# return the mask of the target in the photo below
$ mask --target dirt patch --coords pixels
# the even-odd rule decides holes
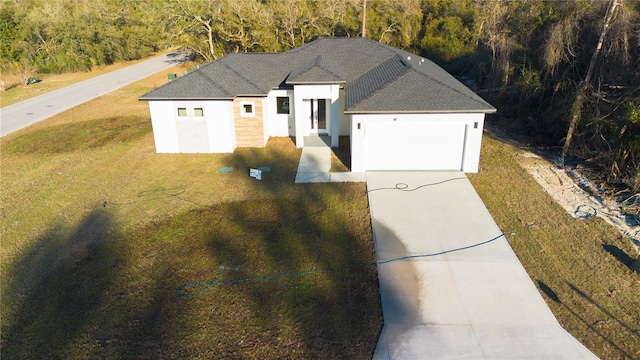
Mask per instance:
[[[524,150],[520,150],[516,157],[521,166],[528,171],[550,196],[570,214],[577,219],[585,219],[595,216],[600,217],[616,228],[625,236],[631,239],[638,251],[640,251],[640,222],[636,216],[622,213],[620,204],[613,200],[598,194],[598,189],[586,178],[574,169],[560,166],[534,153]]]
[[[514,138],[498,127],[487,124],[486,130],[492,137],[497,138],[512,145],[517,149],[516,160],[543,188],[547,193],[573,217],[579,219],[587,219],[594,216],[598,216],[613,226],[623,235],[631,239],[636,249],[636,255],[640,254],[640,218],[636,215],[624,213],[622,205],[611,197],[605,196],[589,179],[582,175],[578,169],[567,166],[562,166],[554,161],[528,150],[523,145],[527,140]],[[630,198],[636,199],[636,195]]]

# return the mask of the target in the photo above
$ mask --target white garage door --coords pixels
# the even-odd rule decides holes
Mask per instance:
[[[465,124],[453,123],[395,123],[391,124],[370,124],[365,126],[365,170],[461,170],[464,152],[465,134]]]

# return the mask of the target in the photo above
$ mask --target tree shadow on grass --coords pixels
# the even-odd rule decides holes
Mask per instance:
[[[209,234],[208,246],[211,256],[222,261],[221,265],[233,269],[223,271],[222,279],[227,279],[284,274],[288,276],[222,286],[241,295],[245,308],[251,309],[252,319],[247,319],[248,327],[256,329],[249,338],[234,332],[227,333],[228,338],[241,337],[236,341],[254,345],[252,356],[261,353],[268,357],[273,355],[273,348],[277,348],[279,356],[286,358],[370,358],[375,348],[382,325],[381,307],[365,184],[293,184],[300,154],[281,149],[282,141],[273,139],[269,153],[272,158],[282,159],[289,157],[285,171],[267,176],[255,186],[271,194],[272,200],[231,204],[224,209],[226,217],[215,227],[219,229],[233,229],[225,236],[219,232]],[[236,153],[236,160],[245,164],[256,164],[255,154]],[[293,146],[290,140],[285,146]]]
[[[640,341],[640,328],[637,323],[634,328],[628,324],[622,321],[608,310],[599,304],[592,298],[572,283],[568,283],[569,287],[580,296],[601,311],[601,312],[621,326],[629,333],[633,335]],[[632,357],[627,354],[627,356]]]
[[[210,282],[211,286],[201,293],[179,299],[193,316],[205,319],[212,345],[219,357],[340,358],[370,358],[374,350],[382,324],[375,258],[368,215],[365,186],[361,184],[293,184],[299,154],[271,148],[269,157],[252,149],[237,150],[229,164],[235,168],[273,166],[273,171],[254,183],[255,192],[271,196],[226,203],[199,209],[192,216],[199,219],[180,232],[191,235],[188,241],[198,248],[198,256],[203,256],[202,244],[206,244],[206,258],[185,264],[183,285],[192,282]],[[281,169],[276,165],[288,156],[290,164]],[[269,163],[271,158],[279,161]]]
[[[539,280],[537,280],[538,288],[539,286],[540,290],[552,300],[557,303],[562,303],[559,298],[557,294],[546,284],[543,282]]]
[[[253,349],[251,355],[261,354],[265,356],[276,353],[283,357],[360,358],[371,356],[381,327],[380,303],[372,244],[367,242],[370,236],[331,206],[331,201],[349,201],[348,197],[355,195],[345,191],[343,186],[332,186],[327,183],[301,186],[295,194],[288,194],[288,199],[250,204],[234,204],[227,206],[224,212],[227,216],[217,227],[220,231],[209,233],[208,247],[212,257],[217,259],[224,268],[220,275],[222,281],[250,278],[256,279],[236,284],[220,285],[209,294],[205,293],[199,296],[216,298],[216,292],[235,292],[242,309],[251,309],[251,316],[245,319],[244,324],[251,329],[250,336],[243,336],[239,328],[226,328],[222,348],[233,348],[233,342],[241,342]],[[257,218],[275,220],[258,222]],[[273,214],[266,217],[255,214]]]
[[[351,167],[351,152],[350,137],[346,136],[341,136],[339,139],[339,148],[332,148],[333,153],[337,159],[338,164],[331,165],[337,169],[332,171],[350,171]]]
[[[108,244],[113,237],[113,223],[109,213],[101,210],[93,210],[69,233],[63,230],[63,224],[54,224],[49,231],[41,236],[14,265],[8,275],[9,281],[2,299],[6,302],[3,311],[11,308],[9,315],[3,316],[2,355],[8,358],[65,358],[69,347],[74,345],[82,331],[89,325],[97,325],[94,321],[113,272],[120,264],[119,256],[111,251]]]
[[[179,197],[168,197],[165,201],[190,201],[195,209],[169,216],[157,222],[122,232],[116,231],[111,212],[119,208],[99,206],[68,232],[64,224],[52,224],[52,230],[40,236],[12,268],[8,289],[10,303],[3,302],[2,354],[9,358],[283,358],[371,358],[382,324],[376,266],[371,266],[375,261],[364,184],[293,184],[299,151],[262,150],[241,151],[229,160],[231,166],[272,166],[274,171],[260,181],[238,179],[244,198],[210,205],[181,193]],[[198,281],[245,279],[279,274],[289,275],[212,286],[197,296],[178,297],[176,290],[185,284]]]
[[[583,317],[577,312],[572,309],[567,303],[563,302],[555,291],[541,280],[536,280],[540,289],[546,295],[555,302],[561,305],[593,333],[598,335],[607,345],[614,348],[624,357],[632,359],[631,355],[614,342],[607,333],[604,333],[595,327],[594,324]],[[583,297],[588,299],[589,297],[572,284],[568,283],[569,287]]]
[[[628,255],[628,254],[621,249],[616,246],[608,244],[602,244],[603,249],[613,256],[621,263],[633,271],[633,265],[636,260]]]

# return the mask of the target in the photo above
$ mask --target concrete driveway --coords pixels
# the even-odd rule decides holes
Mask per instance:
[[[0,110],[0,136],[4,136],[88,101],[123,87],[129,84],[176,65],[184,60],[179,53],[169,53],[93,78],[5,107]]]
[[[559,325],[464,173],[458,172],[367,172],[366,177],[377,258],[382,304],[385,323],[373,359],[593,359],[597,358]]]

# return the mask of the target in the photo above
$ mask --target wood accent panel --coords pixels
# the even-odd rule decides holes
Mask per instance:
[[[264,126],[263,119],[262,98],[246,98],[235,98],[233,101],[233,112],[237,147],[264,147]],[[244,102],[253,102],[254,106],[254,117],[241,116],[241,104]]]

